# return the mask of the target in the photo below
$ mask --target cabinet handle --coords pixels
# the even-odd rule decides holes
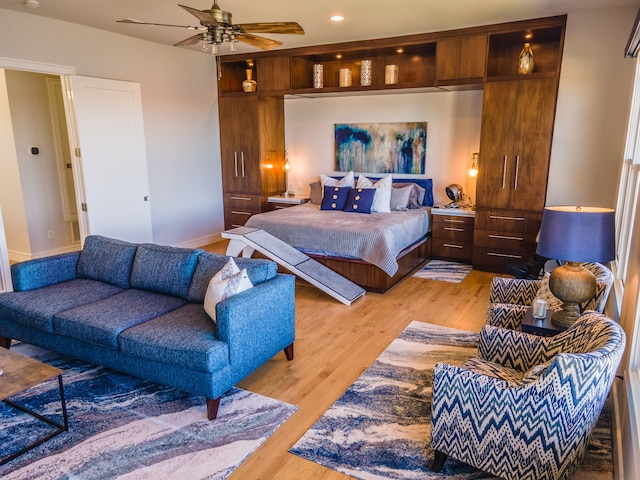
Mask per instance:
[[[523,257],[520,255],[505,254],[493,252],[487,252],[488,257],[489,256],[504,257],[517,259],[521,259]]]
[[[463,247],[464,246],[459,245],[444,243],[443,242],[443,246],[451,248],[455,248],[462,249]]]
[[[463,220],[449,219],[444,219],[444,222],[455,223],[464,223],[464,221]]]
[[[489,217],[490,219],[505,220],[524,221],[525,221],[525,218],[521,217],[512,217],[504,216],[490,215]]]
[[[251,216],[252,214],[251,212],[233,211],[232,209],[231,213],[233,214],[242,215]]]
[[[245,175],[245,166],[244,157],[244,153],[242,150],[241,155],[241,166],[242,176],[244,179]]]
[[[518,237],[501,235],[497,235],[489,234],[488,236],[489,238],[500,239],[511,240],[522,241],[525,239],[522,237]]]
[[[250,201],[253,199],[250,197],[245,197],[231,196],[230,198],[234,200],[241,200],[246,201]]]
[[[503,160],[503,170],[502,185],[502,189],[505,189],[506,185],[506,181],[507,163],[507,155],[504,155]]]
[[[444,230],[453,231],[465,232],[463,228],[456,228],[448,227],[444,227]]]
[[[238,166],[237,155],[237,151],[234,151],[234,161],[235,177],[238,177]]]
[[[520,157],[519,155],[516,155],[515,177],[514,180],[514,190],[517,190],[518,184],[519,165]]]

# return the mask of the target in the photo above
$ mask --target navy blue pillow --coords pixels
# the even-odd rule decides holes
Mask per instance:
[[[321,205],[321,210],[344,210],[344,209],[351,187],[324,186],[324,193]]]
[[[346,212],[369,213],[371,212],[371,208],[376,190],[375,188],[350,188],[349,195],[344,210]]]

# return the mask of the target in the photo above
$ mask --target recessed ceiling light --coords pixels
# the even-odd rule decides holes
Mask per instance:
[[[341,15],[333,15],[329,17],[330,20],[334,22],[340,22],[344,20],[344,17]]]

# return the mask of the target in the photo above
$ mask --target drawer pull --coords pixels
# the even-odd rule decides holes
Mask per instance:
[[[523,221],[525,221],[525,218],[521,217],[512,217],[504,216],[490,215],[489,217],[490,219],[503,220]]]
[[[232,214],[243,215],[251,216],[252,214],[251,212],[233,211],[231,211]]]
[[[243,227],[245,225],[236,224],[232,224],[232,227],[236,227],[235,228],[239,227]]]
[[[278,209],[284,209],[288,207],[284,206],[277,205],[273,208]]]
[[[493,252],[487,252],[487,255],[491,256],[502,257],[512,258],[516,259],[520,259],[523,257],[520,255],[505,254]]]
[[[253,199],[249,197],[244,197],[232,196],[230,198],[234,200],[250,201]]]
[[[445,222],[454,223],[464,223],[464,221],[463,220],[451,219],[444,219]]]
[[[451,231],[465,232],[463,228],[456,228],[448,227],[444,227],[444,230]]]
[[[459,245],[444,243],[443,245],[444,247],[455,248],[461,249],[464,248],[463,246]]]
[[[506,236],[502,235],[493,235],[492,234],[488,235],[489,238],[510,240],[522,241],[525,239],[521,237]]]

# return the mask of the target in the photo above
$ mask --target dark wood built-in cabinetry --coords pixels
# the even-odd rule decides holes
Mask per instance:
[[[471,210],[458,210],[442,208],[432,208],[432,256],[435,258],[470,263],[472,258],[474,230],[474,216],[475,212]]]
[[[535,238],[539,228],[545,198],[556,102],[565,30],[566,16],[554,17],[399,37],[227,56],[221,57],[219,86],[222,162],[226,228],[242,225],[252,214],[267,210],[267,196],[284,192],[284,96],[354,95],[377,91],[395,92],[472,89],[484,89],[480,145],[479,173],[477,185],[475,227],[465,226],[465,236],[474,228],[473,240],[464,240],[464,248],[444,251],[434,244],[433,249],[438,256],[472,261],[475,268],[500,271],[506,260],[523,257],[535,251]],[[525,42],[530,42],[534,53],[535,68],[531,74],[517,75],[518,56]],[[361,60],[372,60],[372,85],[360,85]],[[257,83],[257,92],[244,93],[241,86],[249,67]],[[385,84],[385,65],[398,65],[398,83]],[[352,85],[345,87],[339,85],[339,71],[344,68],[352,69]],[[323,66],[323,88],[314,88],[313,68],[316,63]]]

